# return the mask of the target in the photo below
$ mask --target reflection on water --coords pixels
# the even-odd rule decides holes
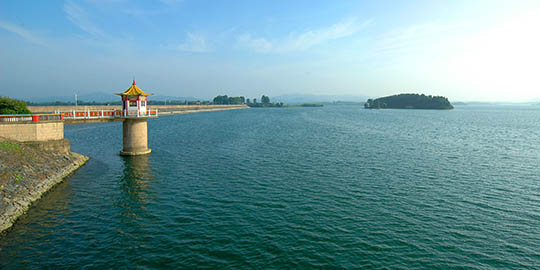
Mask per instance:
[[[124,166],[122,174],[119,179],[119,184],[122,191],[122,195],[119,199],[117,205],[123,209],[122,215],[127,217],[137,215],[137,212],[145,207],[151,200],[151,194],[149,191],[149,185],[154,179],[151,173],[149,162],[150,155],[142,155],[138,156],[122,157]]]
[[[139,156],[122,157],[123,165],[122,173],[119,177],[117,183],[121,192],[114,204],[118,212],[117,217],[112,223],[117,234],[115,239],[117,248],[134,255],[142,253],[141,249],[146,238],[150,234],[147,220],[155,218],[152,214],[151,206],[156,197],[152,186],[154,179],[150,165],[150,155],[143,155]]]

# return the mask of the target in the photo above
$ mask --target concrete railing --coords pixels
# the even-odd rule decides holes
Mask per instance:
[[[54,113],[63,115],[63,119],[106,119],[123,118],[152,117],[150,118],[158,117],[158,109],[150,109],[146,111],[146,114],[130,115],[125,115],[125,112],[121,110],[91,110],[81,110],[61,111],[57,111]]]
[[[126,118],[130,118],[145,117],[154,118],[158,117],[158,109],[148,109],[145,114],[131,115],[124,115],[124,112],[121,110],[82,110],[60,111],[56,111],[55,113],[47,114],[24,114],[4,115],[0,115],[0,123],[19,122],[34,122],[53,121],[57,121],[67,119],[103,119]]]
[[[115,110],[72,110],[68,111],[58,111],[54,112],[63,115],[64,119],[90,119],[111,118],[120,117],[122,113],[121,111]]]
[[[63,120],[63,115],[56,113],[54,114],[26,114],[4,115],[0,115],[0,122],[31,122],[50,121],[54,121]]]

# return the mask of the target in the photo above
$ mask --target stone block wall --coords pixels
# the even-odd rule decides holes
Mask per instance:
[[[47,122],[6,122],[0,124],[0,140],[3,138],[7,139],[21,142],[38,141],[47,141],[60,140],[64,139],[64,123],[61,121],[49,121]]]
[[[65,154],[69,154],[70,152],[70,141],[67,139],[62,139],[60,140],[43,141],[39,141],[23,142],[22,144],[31,146],[36,147],[44,151],[49,152],[55,152]]]
[[[149,153],[150,149],[148,149],[147,119],[145,118],[125,119],[123,123],[123,149],[120,155],[134,155],[145,154]]]

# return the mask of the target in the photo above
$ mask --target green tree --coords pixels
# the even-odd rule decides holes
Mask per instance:
[[[228,104],[243,104],[245,101],[244,97],[242,96],[238,97],[229,97],[228,100]]]
[[[221,104],[221,105],[225,104],[229,104],[229,97],[226,95],[220,96],[222,95],[220,95],[216,96],[213,100],[213,103],[216,104]]]
[[[230,97],[226,95],[218,95],[220,96],[216,96],[213,100],[213,104],[219,104],[223,105],[230,104],[244,104],[245,102],[245,98],[242,96],[234,97]]]
[[[261,99],[261,103],[265,104],[269,104],[270,102],[270,100],[268,96],[262,95]]]
[[[27,108],[26,103],[26,102],[6,97],[0,97],[0,114],[28,114],[32,112]]]

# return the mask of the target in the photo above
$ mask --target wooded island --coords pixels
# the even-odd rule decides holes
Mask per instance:
[[[451,104],[446,97],[439,96],[435,96],[420,94],[400,94],[374,99],[368,99],[365,105],[365,109],[383,109],[387,108],[402,109],[452,109],[454,108]]]

